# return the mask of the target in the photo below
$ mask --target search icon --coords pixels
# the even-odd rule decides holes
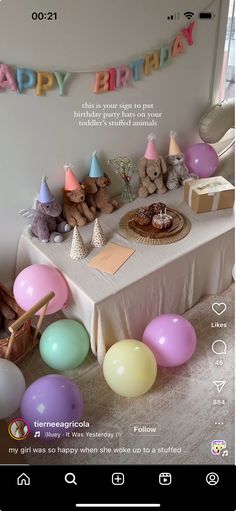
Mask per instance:
[[[69,484],[73,484],[77,485],[76,478],[75,479],[75,474],[73,473],[67,473],[65,476],[65,482]]]

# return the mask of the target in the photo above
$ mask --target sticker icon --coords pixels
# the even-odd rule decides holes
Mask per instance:
[[[213,440],[211,443],[211,453],[214,455],[219,456],[221,454],[222,450],[226,449],[226,441],[224,440]]]

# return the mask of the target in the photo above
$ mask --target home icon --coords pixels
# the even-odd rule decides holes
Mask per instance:
[[[17,483],[18,487],[20,485],[30,485],[30,477],[28,476],[24,473],[22,473],[17,479]]]

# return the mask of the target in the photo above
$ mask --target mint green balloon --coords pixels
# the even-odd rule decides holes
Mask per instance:
[[[41,336],[39,347],[41,356],[45,363],[52,368],[61,371],[77,368],[81,364],[88,354],[90,343],[89,335],[83,325],[75,320],[64,319],[55,322],[48,326]]]

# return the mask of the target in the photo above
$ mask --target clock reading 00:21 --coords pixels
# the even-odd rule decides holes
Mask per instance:
[[[32,15],[32,20],[51,20],[57,20],[57,12],[45,12],[47,13],[41,12],[33,12]]]

